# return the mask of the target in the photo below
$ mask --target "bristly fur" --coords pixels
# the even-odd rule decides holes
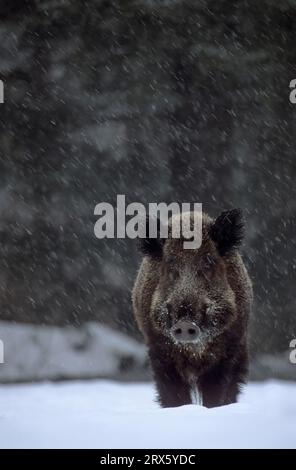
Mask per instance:
[[[215,241],[219,252],[221,256],[223,256],[232,253],[235,249],[239,248],[243,239],[244,235],[244,223],[241,209],[231,209],[233,210],[223,211],[215,221],[211,229],[210,234],[211,238]]]
[[[202,215],[203,229],[202,245],[199,249],[184,250],[181,242],[170,238],[163,243],[158,239],[142,239],[142,249],[145,255],[138,274],[133,291],[133,303],[135,318],[139,327],[145,338],[158,394],[159,403],[164,407],[179,406],[192,403],[192,389],[197,388],[201,394],[203,406],[210,407],[224,405],[236,402],[241,386],[246,380],[248,368],[248,322],[252,301],[252,285],[241,257],[236,249],[240,244],[243,234],[241,211],[233,210],[222,213],[215,221],[205,214]],[[171,328],[181,317],[194,322],[200,329],[199,342],[183,345],[172,338]],[[209,258],[216,262],[208,263]]]

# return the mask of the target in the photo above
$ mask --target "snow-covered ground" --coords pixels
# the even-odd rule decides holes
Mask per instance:
[[[0,448],[7,448],[133,448],[261,448],[296,448],[296,383],[272,381],[260,384],[250,383],[241,397],[240,403],[213,409],[193,405],[161,410],[154,400],[154,390],[152,384],[125,384],[106,381],[51,383],[28,385],[0,386]]]

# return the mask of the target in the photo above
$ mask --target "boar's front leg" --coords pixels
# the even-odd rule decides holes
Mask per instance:
[[[162,407],[176,407],[192,403],[190,393],[189,385],[184,382],[178,373],[174,365],[163,361],[159,357],[155,357],[150,354],[150,359],[154,377],[158,394],[158,401]]]
[[[236,403],[241,387],[245,383],[248,373],[248,353],[246,345],[240,345],[240,349],[227,358],[222,361],[209,371],[199,378],[199,386],[202,393],[203,405],[207,407],[212,407]]]
[[[212,372],[204,375],[200,378],[199,382],[199,386],[202,396],[202,403],[204,407],[210,408],[224,405],[225,404],[226,391],[226,387],[224,382],[223,384],[223,378],[218,374]]]
[[[232,371],[225,374],[226,371],[217,368],[202,376],[199,381],[199,386],[202,393],[203,405],[209,408],[236,403],[240,390],[240,388],[244,381],[239,373],[238,375]]]
[[[214,407],[221,406],[237,402],[237,398],[239,393],[239,384],[234,381],[234,382],[230,384],[226,384],[218,380],[210,379],[207,375],[207,378],[203,377],[200,383],[200,387],[202,392],[202,403],[204,407],[210,408]]]

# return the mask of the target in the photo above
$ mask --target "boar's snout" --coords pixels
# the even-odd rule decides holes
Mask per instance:
[[[195,342],[198,338],[200,331],[199,327],[193,322],[185,320],[180,320],[172,326],[171,330],[171,334],[174,340],[178,342],[185,342],[183,343]]]

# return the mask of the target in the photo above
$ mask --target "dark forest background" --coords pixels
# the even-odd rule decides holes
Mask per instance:
[[[0,105],[0,320],[57,325],[80,325],[89,320],[103,322],[129,334],[138,335],[131,313],[130,291],[140,261],[135,242],[130,240],[97,240],[94,236],[94,206],[101,201],[116,203],[116,194],[126,194],[128,202],[202,202],[205,210],[214,216],[225,208],[242,207],[247,221],[247,235],[242,251],[254,283],[255,301],[251,332],[252,352],[280,352],[288,349],[290,340],[296,336],[295,293],[295,256],[296,170],[295,147],[296,106],[289,102],[289,83],[296,75],[296,2],[292,0],[215,1],[211,0],[129,0],[123,1],[39,0],[1,0],[0,5],[0,78],[4,81],[5,103]]]

